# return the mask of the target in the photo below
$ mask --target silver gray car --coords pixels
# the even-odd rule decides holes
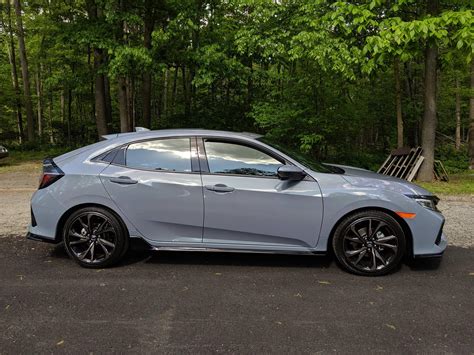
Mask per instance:
[[[395,270],[404,257],[440,257],[448,244],[443,230],[444,218],[437,208],[438,198],[425,189],[403,180],[348,166],[321,164],[303,154],[271,142],[256,134],[187,129],[150,131],[108,135],[102,141],[45,161],[40,186],[31,199],[31,222],[28,235],[30,239],[58,243],[63,241],[69,256],[82,266],[100,268],[115,264],[126,254],[131,238],[140,238],[155,250],[260,252],[265,253],[323,254],[332,252],[343,268],[355,274],[377,276]]]

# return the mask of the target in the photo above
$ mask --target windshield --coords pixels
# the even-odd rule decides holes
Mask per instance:
[[[265,137],[260,137],[258,140],[280,151],[295,160],[309,168],[315,171],[325,173],[337,173],[338,169],[321,163],[315,160],[310,154],[304,153],[300,151],[290,147],[281,145],[274,142]]]

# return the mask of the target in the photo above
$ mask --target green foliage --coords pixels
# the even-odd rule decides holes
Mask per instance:
[[[406,145],[420,145],[420,122],[423,112],[423,50],[428,43],[437,43],[441,53],[438,111],[440,137],[455,135],[454,100],[456,77],[461,83],[461,124],[464,139],[468,124],[468,62],[474,55],[473,10],[469,1],[443,2],[438,16],[428,16],[418,0],[315,1],[295,0],[288,1],[250,0],[215,1],[171,0],[166,2],[97,0],[65,1],[31,0],[23,3],[27,50],[30,68],[35,113],[41,103],[43,131],[38,143],[65,146],[82,145],[97,139],[94,85],[98,75],[105,76],[109,131],[118,131],[120,126],[118,103],[118,78],[127,78],[130,108],[135,125],[143,125],[145,75],[151,74],[151,95],[152,128],[193,127],[261,132],[309,153],[316,158],[328,161],[352,164],[376,170],[386,155],[396,144],[395,91],[393,64],[396,57],[401,61],[402,105]],[[6,13],[2,7],[0,38],[0,141],[11,146],[18,142],[15,93],[11,83],[11,69],[7,53],[9,33],[5,28]],[[452,145],[452,139],[439,139],[437,154],[452,173],[464,169],[467,163],[466,155],[445,147]],[[152,20],[151,47],[145,45],[145,29]],[[36,80],[41,82],[41,93],[36,93]],[[91,15],[91,4],[95,4],[96,17]],[[101,60],[94,66],[96,54]]]

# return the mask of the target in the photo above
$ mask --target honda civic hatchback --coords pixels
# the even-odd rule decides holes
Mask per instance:
[[[321,164],[300,152],[293,151],[254,134],[192,129],[145,131],[104,136],[105,140],[44,161],[40,186],[31,199],[31,222],[28,235],[30,239],[59,243],[63,241],[69,256],[83,267],[100,268],[116,264],[126,254],[131,238],[141,238],[154,250],[219,251],[307,254],[333,253],[343,268],[355,274],[375,276],[389,273],[398,267],[404,256],[425,257],[441,256],[448,243],[442,231],[444,218],[437,208],[438,198],[415,184],[399,179],[348,166]]]

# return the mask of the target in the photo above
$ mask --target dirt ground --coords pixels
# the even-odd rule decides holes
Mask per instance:
[[[15,235],[22,235],[26,234],[27,226],[30,220],[29,203],[31,196],[37,187],[39,175],[39,171],[30,167],[24,169],[21,166],[13,171],[4,172],[0,173],[0,238]],[[446,218],[445,232],[448,237],[450,245],[462,247],[470,247],[474,246],[474,196],[460,196],[452,195],[450,196],[440,196],[441,200],[439,206]]]

